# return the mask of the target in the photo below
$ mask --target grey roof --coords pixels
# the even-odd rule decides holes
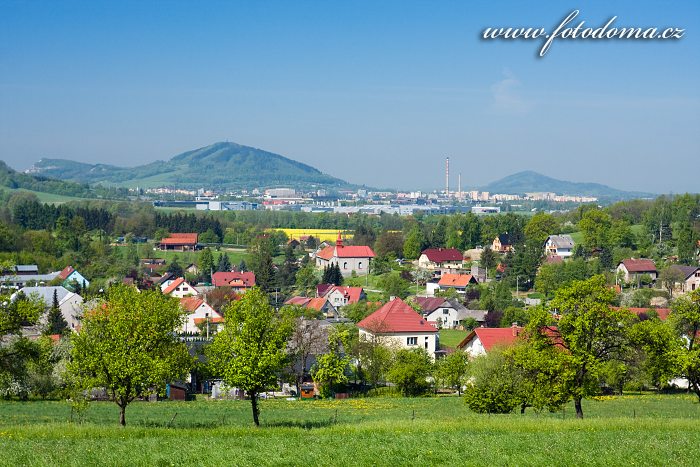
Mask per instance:
[[[36,265],[16,265],[15,267],[15,271],[20,272],[37,272],[38,274],[38,266]]]
[[[53,272],[48,274],[39,274],[17,275],[6,275],[0,276],[0,283],[9,282],[17,283],[18,282],[25,283],[34,281],[39,282],[49,282],[55,279],[60,274],[57,272]]]
[[[45,287],[25,287],[19,290],[22,292],[28,297],[34,295],[43,300],[47,307],[52,305],[54,290],[56,291],[59,304],[61,304],[65,299],[77,294],[74,293],[61,286],[49,286]],[[17,295],[14,293],[13,297]]]
[[[558,248],[573,248],[574,242],[570,235],[551,235],[548,239],[552,244]]]
[[[691,266],[673,265],[672,268],[680,271],[684,274],[684,278],[687,279],[696,272],[699,268],[695,266]]]
[[[473,310],[469,309],[458,301],[459,300],[453,298],[446,301],[457,311],[457,319],[461,321],[467,318],[473,318],[479,322],[484,322],[486,317],[487,311],[483,310]]]

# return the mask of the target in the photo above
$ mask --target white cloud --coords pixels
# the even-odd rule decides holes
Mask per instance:
[[[498,113],[519,114],[528,112],[531,106],[520,94],[521,83],[517,78],[509,69],[503,71],[504,78],[495,83],[490,87],[492,95],[492,110]]]

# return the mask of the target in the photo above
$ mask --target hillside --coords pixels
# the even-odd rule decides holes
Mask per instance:
[[[235,189],[264,187],[285,185],[308,188],[312,186],[327,187],[339,187],[349,186],[346,182],[325,174],[310,166],[268,151],[228,142],[219,142],[209,146],[186,152],[175,156],[168,161],[158,161],[145,165],[129,168],[124,168],[101,164],[94,165],[59,159],[43,159],[36,163],[28,172],[84,183],[101,183],[133,187],[154,187],[172,185],[184,188],[202,188]]]
[[[10,190],[14,190],[21,189],[41,193],[56,195],[60,197],[79,198],[118,198],[126,196],[126,194],[117,190],[100,187],[91,187],[86,184],[82,184],[70,181],[60,180],[32,174],[20,173],[8,166],[5,162],[0,160],[0,188],[6,188]],[[60,200],[57,198],[48,196],[47,199]],[[60,201],[66,201],[61,198]]]
[[[529,192],[553,192],[562,195],[572,195],[591,196],[606,200],[612,200],[653,197],[656,195],[650,193],[622,191],[602,184],[594,183],[586,183],[565,181],[552,178],[533,171],[522,171],[493,182],[479,189],[493,193],[522,194]]]

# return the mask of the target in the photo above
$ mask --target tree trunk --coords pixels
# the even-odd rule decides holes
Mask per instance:
[[[253,419],[256,426],[259,426],[259,413],[258,400],[258,396],[257,392],[250,392],[249,395],[251,399],[252,411],[253,415]]]
[[[119,404],[120,412],[119,422],[121,426],[125,426],[126,424],[125,417],[125,413],[126,405]]]
[[[700,387],[697,383],[690,381],[689,382],[689,389],[693,388],[692,389],[692,390],[696,395],[698,397],[699,403],[700,401]]]
[[[581,397],[576,397],[574,398],[574,402],[576,413],[576,418],[582,419],[583,418],[583,414],[581,401],[582,401]]]

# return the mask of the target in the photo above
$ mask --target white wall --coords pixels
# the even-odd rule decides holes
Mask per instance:
[[[421,348],[425,349],[434,361],[435,357],[438,332],[405,332],[400,333],[382,334],[379,339],[382,344],[391,347],[410,349]],[[360,339],[371,340],[374,335],[370,332],[360,328]],[[416,338],[416,345],[408,344],[408,338]]]

